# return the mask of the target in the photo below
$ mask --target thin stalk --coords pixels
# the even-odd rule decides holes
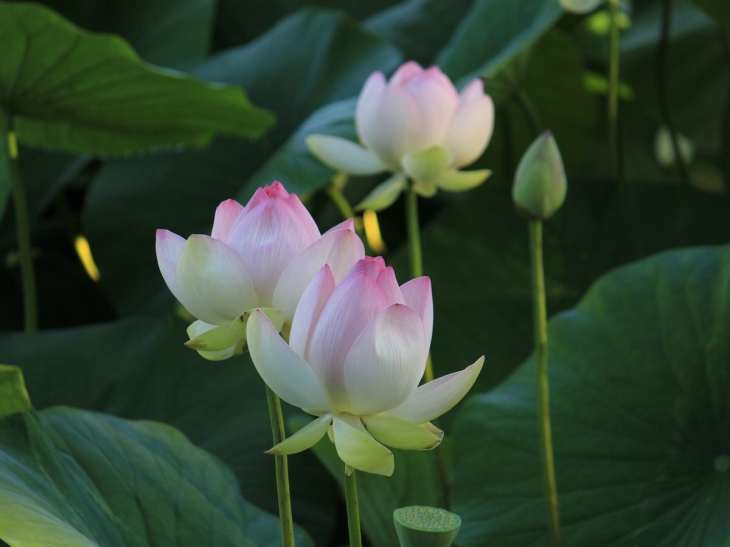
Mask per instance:
[[[275,460],[278,502],[282,547],[295,547],[293,521],[291,507],[291,499],[288,476],[288,467],[287,456],[276,455]],[[277,444],[284,441],[286,437],[280,401],[278,396],[266,385],[267,400],[272,431],[273,442]]]
[[[346,503],[348,523],[350,547],[362,547],[362,538],[359,513],[359,504],[357,491],[356,472],[353,468],[346,467],[344,479]]]
[[[612,172],[614,177],[619,183],[623,183],[623,163],[621,155],[618,119],[619,77],[620,39],[619,17],[620,13],[620,0],[609,0],[610,26],[610,44],[608,108],[609,142]]]
[[[0,113],[0,118],[4,119],[3,138],[8,160],[16,222],[16,233],[19,255],[24,312],[24,329],[26,333],[35,332],[38,327],[38,311],[35,275],[33,262],[29,215],[26,194],[18,162],[18,148],[16,135],[13,128],[12,116],[7,113]]]
[[[542,133],[543,127],[542,121],[537,109],[532,101],[525,91],[521,90],[515,94],[515,96],[518,104],[524,115],[530,125],[534,139]]]
[[[547,317],[542,244],[542,221],[538,219],[532,219],[529,224],[532,279],[532,289],[534,305],[535,347],[537,361],[538,411],[538,422],[540,434],[540,448],[544,491],[546,499],[550,534],[553,547],[559,547],[561,543],[561,536],[556,482],[552,442],[550,414],[547,348]]]
[[[325,191],[332,200],[342,215],[344,219],[354,218],[355,212],[340,188],[334,184],[331,184],[326,187]]]
[[[663,119],[669,131],[674,152],[676,164],[680,173],[681,179],[686,186],[690,186],[690,179],[688,169],[680,148],[678,134],[671,115],[667,83],[668,48],[670,39],[670,32],[672,13],[672,4],[671,0],[663,0],[663,4],[660,37],[657,52],[657,85],[660,105]]]
[[[722,125],[722,157],[724,176],[725,190],[730,190],[730,79],[729,77],[727,86],[724,113],[721,121]],[[727,65],[726,70],[730,75],[730,32],[724,28],[721,28],[721,36],[725,60]]]

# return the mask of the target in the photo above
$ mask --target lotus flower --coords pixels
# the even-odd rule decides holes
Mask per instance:
[[[291,454],[310,448],[328,431],[340,457],[350,468],[390,476],[394,469],[393,454],[385,445],[402,449],[431,449],[440,443],[444,433],[429,422],[453,407],[472,386],[482,367],[483,358],[465,369],[417,387],[425,368],[432,333],[433,311],[430,280],[426,277],[417,278],[399,287],[392,268],[385,266],[381,258],[365,258],[357,262],[337,286],[332,268],[324,266],[307,287],[294,316],[289,345],[278,335],[276,327],[263,312],[254,312],[248,323],[248,342],[253,361],[262,378],[281,399],[319,418],[268,451],[274,454]]]
[[[351,219],[322,235],[309,213],[295,194],[289,194],[278,181],[269,186],[258,189],[245,207],[233,200],[224,201],[217,208],[211,235],[192,235],[187,240],[167,230],[158,230],[156,245],[158,262],[163,277],[171,291],[187,310],[198,319],[187,328],[190,340],[187,344],[209,360],[221,360],[242,352],[246,334],[245,323],[252,309],[263,308],[280,330],[290,324],[300,298],[309,282],[325,264],[329,264],[335,280],[340,280],[365,253],[362,243],[354,231]]]
[[[366,175],[389,171],[395,174],[375,189],[360,206],[378,210],[389,206],[406,186],[407,176],[414,181],[414,189],[422,196],[433,196],[439,188],[449,191],[463,191],[478,186],[489,176],[490,170],[457,171],[462,167],[470,164],[480,157],[491,138],[494,120],[494,107],[491,98],[485,95],[481,79],[472,80],[459,94],[449,79],[435,66],[424,70],[418,63],[411,61],[401,66],[387,83],[382,72],[374,72],[367,80],[358,100],[355,117],[357,133],[363,146],[342,138],[324,135],[310,135],[306,141],[311,151],[324,163],[335,169],[357,175]]]

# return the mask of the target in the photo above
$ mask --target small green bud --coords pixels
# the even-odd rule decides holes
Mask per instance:
[[[402,547],[450,547],[460,530],[461,520],[459,516],[443,509],[423,506],[411,506],[395,509],[393,516],[397,534]]]
[[[562,205],[565,199],[567,190],[567,182],[561,155],[556,142],[551,132],[547,130],[533,142],[522,157],[516,172],[512,195],[517,209],[531,218],[546,220],[553,216]]]

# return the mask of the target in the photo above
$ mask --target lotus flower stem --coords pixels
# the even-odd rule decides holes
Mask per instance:
[[[288,475],[288,464],[286,455],[275,455],[275,461],[278,502],[280,525],[283,547],[294,547],[295,544],[291,506],[291,499]],[[266,384],[266,390],[273,440],[275,444],[283,442],[286,438],[279,397]]]
[[[409,244],[409,252],[411,272],[411,278],[415,278],[423,276],[423,267],[419,220],[418,217],[418,197],[413,182],[409,179],[406,198],[406,209],[407,229]],[[432,360],[429,354],[424,375],[425,382],[431,382],[434,378]]]
[[[672,14],[672,4],[671,0],[663,0],[660,37],[657,52],[657,85],[661,110],[663,119],[669,131],[676,163],[682,180],[685,185],[690,186],[690,181],[689,174],[684,155],[680,149],[678,134],[671,113],[667,85],[668,48],[670,39],[670,29]]]
[[[17,239],[19,252],[24,312],[24,330],[29,333],[38,330],[38,316],[36,286],[31,244],[30,227],[26,194],[18,163],[18,153],[17,138],[12,125],[12,115],[0,112],[0,117],[4,122],[3,133],[13,197],[16,222]]]
[[[325,190],[327,194],[332,200],[343,217],[345,219],[354,218],[355,213],[352,207],[344,195],[340,187],[333,183],[327,186]]]
[[[610,17],[610,43],[608,108],[609,128],[609,140],[611,163],[613,174],[619,184],[623,179],[623,167],[620,148],[620,139],[618,125],[619,70],[620,38],[619,18],[620,14],[620,0],[608,0]]]
[[[535,347],[537,362],[538,410],[538,422],[540,434],[540,449],[544,490],[546,498],[551,539],[553,547],[561,546],[561,538],[557,492],[554,464],[550,415],[547,349],[547,318],[542,243],[542,220],[537,219],[529,221],[531,263],[534,307]]]
[[[357,491],[356,470],[346,465],[344,479],[348,524],[349,534],[349,539],[350,547],[362,547],[362,539],[359,512],[359,504]]]

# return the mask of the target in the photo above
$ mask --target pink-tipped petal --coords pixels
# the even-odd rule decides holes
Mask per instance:
[[[341,280],[349,269],[366,254],[361,240],[354,232],[347,230],[338,230],[324,235],[317,241],[305,249],[291,260],[280,276],[273,297],[273,306],[284,311],[288,317],[292,318],[303,293],[310,281],[325,264],[329,264],[336,282]]]
[[[348,278],[355,275],[360,272],[367,273],[373,280],[377,280],[379,276],[386,268],[384,259],[380,256],[374,257],[365,256],[351,267],[344,278]]]
[[[204,235],[191,235],[181,250],[177,264],[176,275],[179,300],[191,314],[209,324],[226,325],[243,312],[258,305],[253,284],[246,268],[234,251],[220,241]]]
[[[415,61],[408,61],[399,67],[390,79],[390,85],[405,85],[409,79],[418,74],[420,74],[425,71],[420,64]]]
[[[350,218],[334,226],[322,235],[341,230],[348,230],[353,232],[355,231],[354,226],[354,219]]]
[[[398,284],[393,267],[387,267],[379,274],[376,280],[384,295],[388,304],[405,303],[404,297]]]
[[[426,277],[422,277],[411,280],[400,287],[405,303],[416,311],[421,318],[423,324],[425,336],[426,352],[430,346],[433,328],[433,303],[432,290],[430,278]]]
[[[179,300],[177,285],[177,274],[176,272],[178,259],[186,241],[185,239],[167,230],[159,229],[156,232],[156,251],[158,263],[161,273],[168,287],[175,297]]]
[[[262,203],[264,203],[273,199],[287,199],[290,195],[279,181],[274,181],[271,185],[261,187],[256,190],[246,206],[246,210],[249,211],[256,208]]]
[[[441,71],[438,67],[434,66],[420,73],[413,75],[403,84],[416,102],[421,120],[421,140],[420,147],[406,152],[415,152],[421,149],[441,144],[446,137],[453,118],[459,106],[459,96],[451,81]]]
[[[330,267],[326,264],[314,277],[305,290],[296,309],[292,323],[289,341],[291,347],[298,355],[305,357],[309,340],[313,326],[316,322],[324,305],[335,287],[335,281]]]
[[[271,307],[275,288],[283,271],[292,259],[321,236],[313,220],[296,195],[292,194],[285,198],[277,194],[272,198],[260,198],[255,207],[249,206],[232,227],[225,242],[237,252],[250,274],[255,286],[260,306]]]
[[[376,440],[390,447],[408,450],[427,450],[435,448],[441,441],[444,433],[430,423],[426,428],[395,417],[377,415],[375,416],[363,416],[362,420],[369,431]]]
[[[332,413],[328,413],[323,416],[311,422],[306,426],[298,431],[292,436],[270,449],[265,453],[277,455],[287,455],[301,452],[309,448],[315,444],[324,436],[331,424],[333,417]]]
[[[459,106],[454,116],[443,144],[453,153],[452,167],[458,168],[471,164],[483,153],[492,135],[494,124],[494,105],[490,96],[483,94],[481,80],[474,80],[462,93]]]
[[[423,327],[420,317],[413,309],[404,304],[393,304],[382,311],[368,325],[352,346],[344,365],[344,381],[351,408],[345,410],[357,415],[375,414],[395,408],[413,394],[424,371],[427,357]]]
[[[452,408],[465,396],[476,380],[482,368],[484,357],[481,358],[462,371],[450,374],[423,385],[416,389],[412,396],[399,406],[383,414],[385,415],[400,418],[414,424],[421,424],[432,420],[440,416]]]
[[[317,374],[336,409],[343,410],[349,409],[349,400],[345,386],[344,373],[345,360],[354,342],[369,323],[387,304],[376,282],[366,272],[358,272],[351,276],[349,274],[334,290],[324,306],[316,323],[313,327],[305,357]]]
[[[238,218],[244,211],[244,207],[235,200],[230,199],[221,203],[216,210],[211,236],[216,239],[225,240],[232,226]]]
[[[346,464],[358,470],[381,475],[391,476],[394,469],[394,458],[392,452],[374,439],[365,429],[357,417],[341,414],[336,414],[333,421],[333,430],[335,446],[340,459]]]
[[[309,365],[286,344],[268,318],[263,312],[256,310],[248,320],[247,337],[250,353],[255,367],[266,384],[283,400],[312,414],[323,414],[333,410],[315,374]]]

